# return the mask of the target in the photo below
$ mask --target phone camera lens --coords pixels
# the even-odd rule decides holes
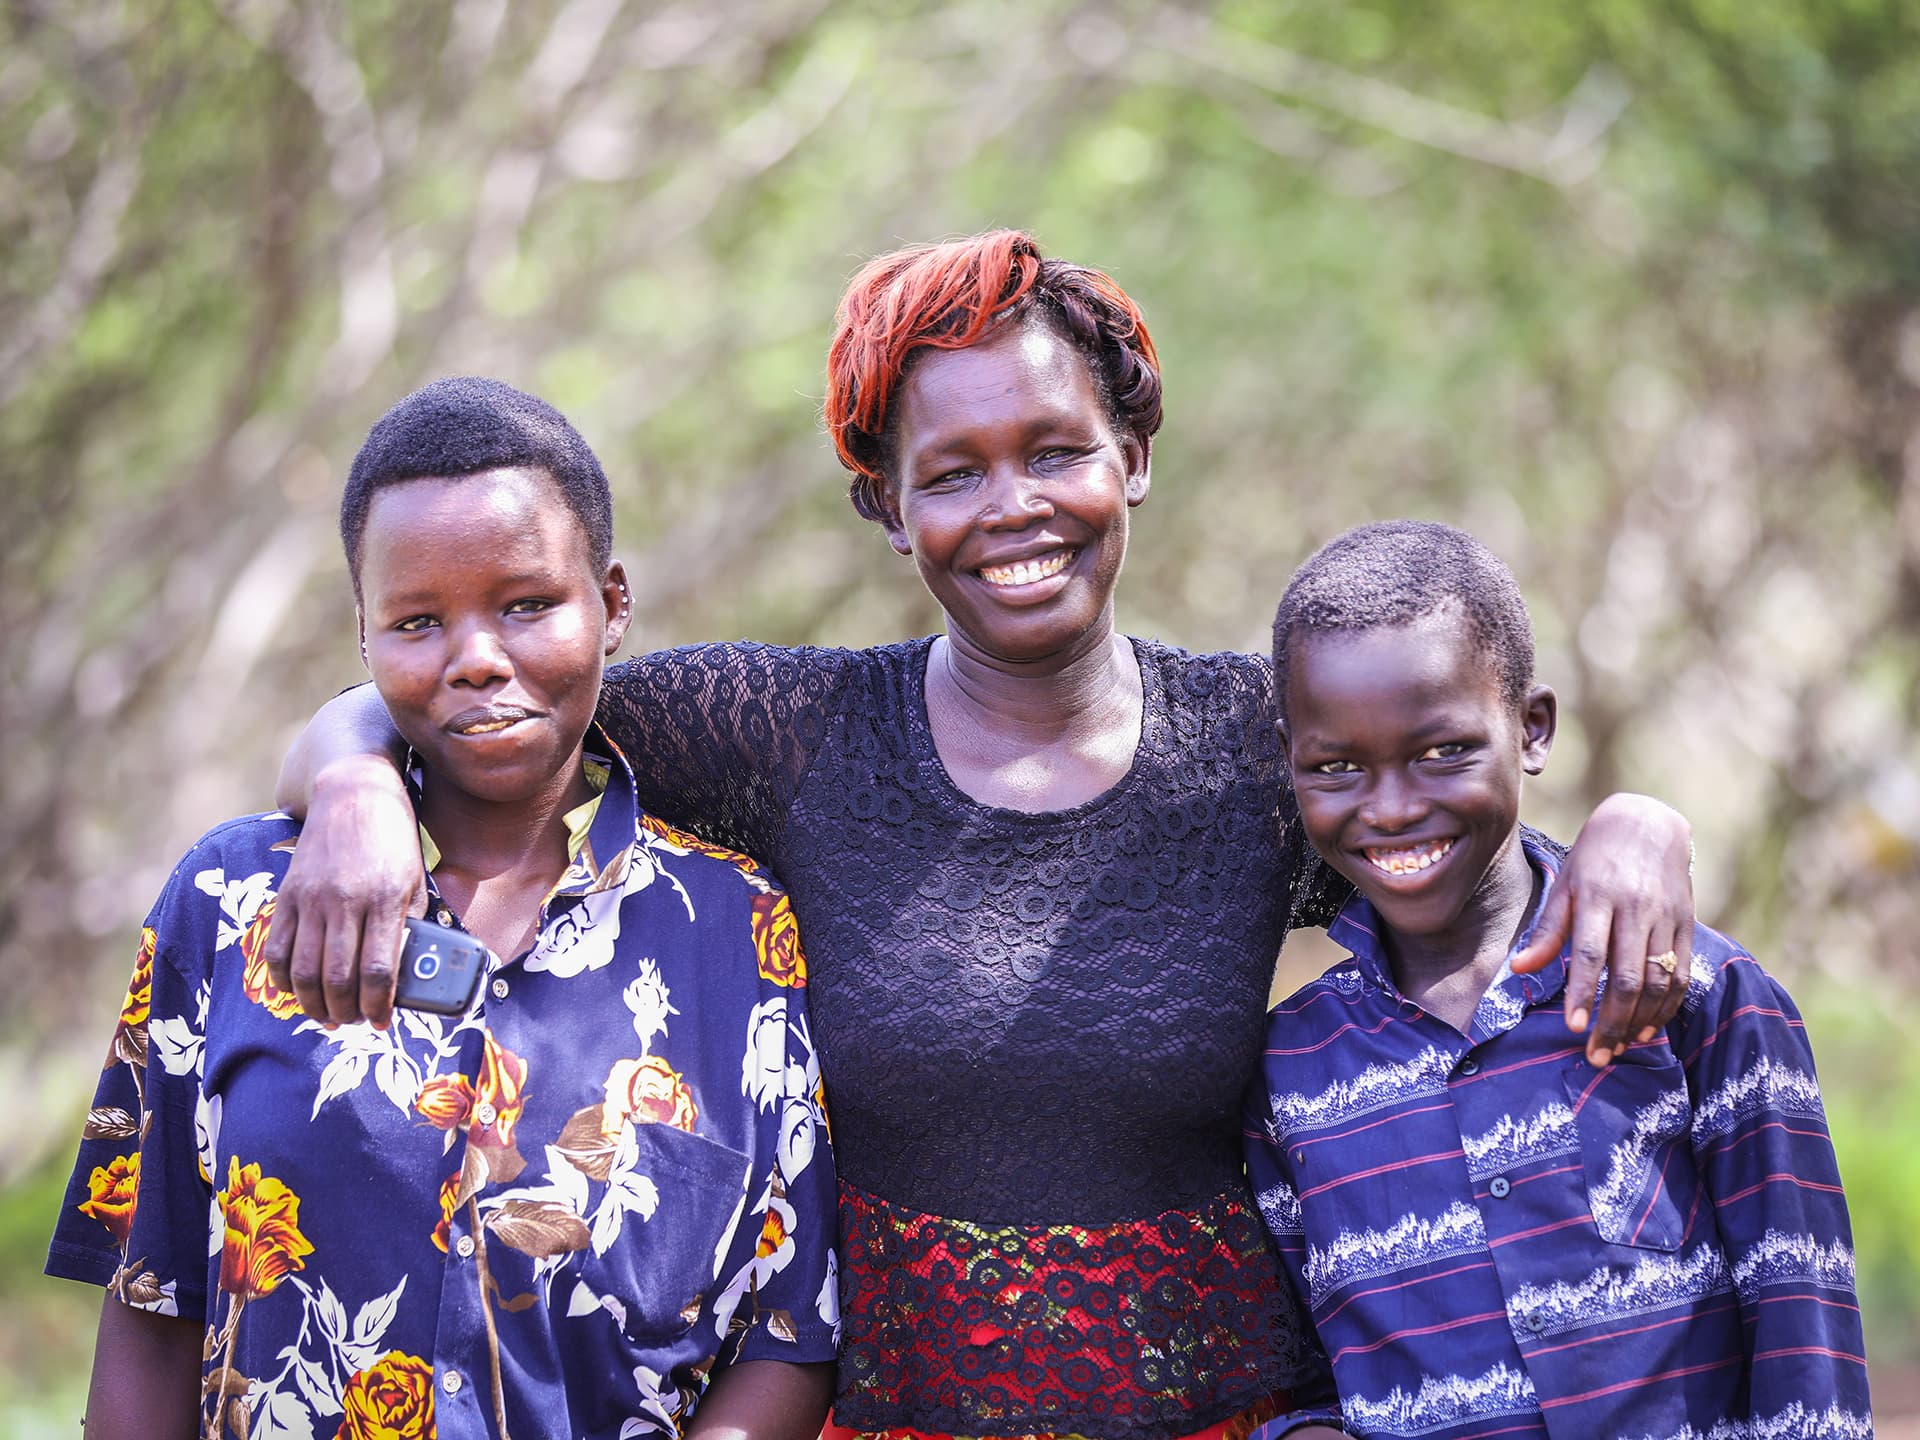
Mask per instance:
[[[413,963],[413,973],[415,978],[422,981],[430,981],[438,974],[443,960],[436,948],[428,948],[415,956]]]

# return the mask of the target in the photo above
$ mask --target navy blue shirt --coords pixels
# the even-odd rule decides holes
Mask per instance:
[[[625,761],[614,758],[604,795],[525,955],[492,964],[471,1011],[453,1018],[400,1010],[391,1029],[318,1026],[268,980],[261,948],[299,827],[283,814],[240,819],[213,830],[182,860],[151,914],[50,1252],[48,1273],[105,1285],[123,1302],[207,1325],[203,1422],[210,1433],[308,1437],[636,1436],[677,1434],[716,1365],[740,1359],[831,1360],[839,1321],[834,1276],[835,1182],[805,1001],[806,971],[786,896],[748,860],[669,829],[638,810]]]
[[[1730,939],[1697,926],[1691,983],[1681,1012],[1665,1032],[1595,1071],[1561,1017],[1566,958],[1529,977],[1502,968],[1463,1034],[1400,995],[1372,906],[1355,895],[1328,932],[1353,955],[1275,1008],[1247,1122],[1247,1165],[1266,1221],[1330,1360],[1340,1404],[1297,1411],[1255,1432],[1263,1440],[1316,1420],[1362,1436],[1703,1440],[1710,1436],[1843,1440],[1872,1434],[1850,1227],[1804,1027],[1785,991]],[[1529,842],[1529,860],[1550,877],[1557,860]]]

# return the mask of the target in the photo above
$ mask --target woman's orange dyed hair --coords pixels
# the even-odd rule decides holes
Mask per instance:
[[[914,356],[928,348],[958,349],[974,344],[1000,324],[1033,318],[1049,325],[1084,354],[1112,425],[1147,445],[1161,423],[1161,384],[1156,350],[1138,307],[1105,273],[1064,261],[1043,259],[1035,240],[1020,231],[1000,230],[950,242],[909,247],[874,258],[854,277],[840,303],[828,363],[825,421],[841,462],[853,475],[849,497],[862,516],[881,523],[890,517],[886,491],[892,405]]]

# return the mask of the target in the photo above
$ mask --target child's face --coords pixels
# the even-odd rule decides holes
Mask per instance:
[[[1403,626],[1348,632],[1301,632],[1290,655],[1285,742],[1304,828],[1318,853],[1372,902],[1388,926],[1405,935],[1434,935],[1456,925],[1477,903],[1498,860],[1516,844],[1522,775],[1541,770],[1552,739],[1555,711],[1552,691],[1537,686],[1519,711],[1503,697],[1494,665],[1475,651],[1467,625],[1447,608]]]
[[[551,479],[538,470],[504,469],[453,479],[422,479],[382,488],[371,498],[362,547],[360,616],[367,664],[394,723],[437,778],[488,802],[518,802],[543,793],[570,764],[595,711],[604,658],[617,648],[629,619],[621,566],[594,574],[586,534]]]

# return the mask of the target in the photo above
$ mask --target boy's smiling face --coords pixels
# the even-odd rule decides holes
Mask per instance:
[[[1476,651],[1470,627],[1453,607],[1445,607],[1407,624],[1351,631],[1297,631],[1290,642],[1284,739],[1304,827],[1315,849],[1371,902],[1395,933],[1432,943],[1454,937],[1477,944],[1478,924],[1502,909],[1512,887],[1532,885],[1517,833],[1522,776],[1542,769],[1556,722],[1554,696],[1546,687],[1535,687],[1518,708],[1504,696],[1494,664]]]

